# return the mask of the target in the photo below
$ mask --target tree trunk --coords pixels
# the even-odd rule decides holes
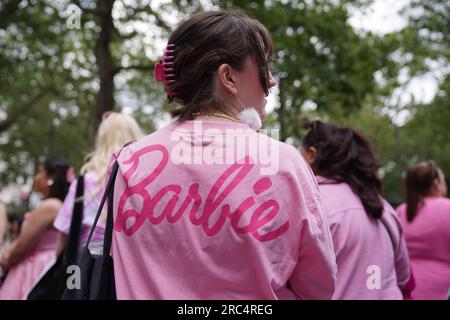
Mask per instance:
[[[111,39],[114,27],[112,15],[112,11],[114,0],[98,0],[97,7],[101,30],[97,42],[95,50],[95,55],[99,71],[100,81],[100,89],[96,100],[95,121],[95,128],[97,128],[102,118],[103,113],[114,109],[114,68],[110,46]]]
[[[14,21],[14,17],[16,13],[19,9],[19,5],[21,1],[22,0],[15,0],[11,1],[7,1],[4,5],[3,3],[2,8],[0,11],[0,28],[6,28],[11,21]]]

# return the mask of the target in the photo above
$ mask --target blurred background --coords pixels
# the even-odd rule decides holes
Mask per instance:
[[[403,200],[403,180],[406,167],[422,160],[433,159],[450,177],[450,108],[448,100],[450,89],[450,37],[449,33],[450,0],[304,0],[226,1],[204,0],[191,1],[85,0],[0,0],[0,200],[7,204],[9,214],[20,215],[28,209],[32,178],[42,160],[50,156],[66,158],[78,170],[86,154],[94,147],[94,134],[103,113],[112,110],[132,113],[148,133],[170,122],[162,86],[154,82],[153,67],[161,55],[169,33],[178,21],[189,14],[202,9],[239,7],[263,23],[272,32],[275,48],[272,70],[279,84],[270,95],[268,107],[271,112],[265,126],[280,129],[281,139],[299,147],[302,136],[302,119],[318,119],[357,128],[372,141],[380,157],[384,196],[394,205]]]

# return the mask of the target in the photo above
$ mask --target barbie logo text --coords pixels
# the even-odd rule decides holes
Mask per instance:
[[[237,234],[249,234],[260,242],[272,240],[280,236],[289,229],[289,221],[276,220],[280,210],[278,202],[273,199],[265,199],[256,202],[257,197],[264,197],[264,192],[272,188],[272,180],[268,177],[258,177],[249,191],[249,174],[254,167],[251,158],[247,157],[227,167],[223,166],[223,171],[206,187],[195,181],[188,187],[174,183],[162,186],[157,183],[157,178],[164,174],[169,162],[169,152],[163,145],[151,145],[143,148],[136,152],[128,159],[122,162],[122,166],[129,167],[123,174],[125,188],[119,199],[118,208],[115,224],[115,232],[123,232],[129,236],[134,235],[147,220],[154,225],[168,222],[174,224],[183,218],[188,219],[193,224],[201,227],[205,234],[209,236],[215,236],[227,222]],[[231,193],[248,194],[241,203],[236,204],[226,203]],[[135,176],[141,160],[145,165],[145,174],[139,170],[139,179]],[[156,159],[156,165],[150,167],[145,159]],[[203,194],[207,194],[206,199],[201,198]],[[209,192],[205,193],[205,188],[209,188]]]
[[[175,164],[233,164],[247,156],[253,159],[258,165],[261,175],[273,175],[277,173],[279,169],[279,145],[277,140],[279,139],[279,129],[273,129],[268,130],[262,129],[257,133],[253,130],[249,128],[244,129],[242,128],[234,129],[228,128],[224,130],[220,130],[215,128],[204,129],[201,121],[196,121],[193,126],[193,132],[183,128],[174,130],[170,139],[176,143],[172,148],[170,154],[171,161]]]

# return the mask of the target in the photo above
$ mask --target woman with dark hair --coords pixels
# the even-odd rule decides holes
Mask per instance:
[[[397,210],[403,222],[405,237],[409,252],[416,286],[411,295],[413,299],[446,299],[450,286],[450,201],[447,197],[447,188],[443,171],[432,161],[418,163],[408,168],[406,178],[406,203],[400,205]]]
[[[304,138],[301,152],[316,174],[323,203],[329,220],[336,256],[338,270],[336,290],[332,299],[402,299],[401,289],[406,286],[410,275],[408,257],[400,223],[393,208],[381,197],[381,183],[377,173],[379,165],[369,143],[361,134],[350,128],[340,127],[318,121],[314,121],[306,125],[310,129]]]
[[[19,236],[3,254],[0,258],[0,266],[4,271],[8,271],[6,278],[0,289],[0,300],[5,299],[24,299],[45,268],[55,257],[55,252],[58,234],[56,230],[53,226],[53,222],[58,212],[62,205],[64,198],[67,193],[70,183],[67,178],[69,167],[65,161],[58,159],[48,159],[43,163],[34,179],[34,191],[43,195],[43,199],[31,213],[25,214],[24,222]]]
[[[179,103],[173,114],[176,118],[171,124],[129,145],[116,155],[119,168],[114,190],[114,231],[111,239],[117,299],[330,299],[334,290],[336,267],[330,232],[319,198],[319,191],[312,172],[295,148],[257,132],[265,116],[266,95],[276,83],[269,70],[272,44],[269,32],[261,23],[236,10],[215,10],[195,13],[179,24],[171,34],[161,62],[155,66],[156,79],[163,82],[169,100]]]

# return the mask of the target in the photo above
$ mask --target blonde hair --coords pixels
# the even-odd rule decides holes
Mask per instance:
[[[95,150],[86,156],[86,162],[80,170],[81,174],[86,174],[87,171],[94,171],[98,177],[99,188],[98,192],[103,184],[108,165],[114,152],[118,151],[128,142],[137,139],[145,135],[133,117],[129,115],[121,113],[111,112],[104,119],[101,123],[97,132]]]

